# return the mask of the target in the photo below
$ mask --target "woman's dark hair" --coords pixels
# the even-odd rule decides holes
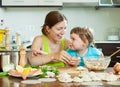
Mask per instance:
[[[86,38],[87,39],[89,43],[89,45],[95,46],[94,45],[94,39],[92,29],[87,27],[82,27],[84,28],[80,27],[76,27],[72,29],[70,33],[70,34],[74,33],[78,35],[79,35],[79,36],[82,40],[84,43]]]
[[[50,12],[46,15],[46,17],[43,25],[42,32],[45,36],[46,35],[48,34],[48,30],[47,32],[46,27],[47,25],[50,29],[52,27],[59,22],[66,20],[68,19],[62,14],[58,11],[52,11]]]

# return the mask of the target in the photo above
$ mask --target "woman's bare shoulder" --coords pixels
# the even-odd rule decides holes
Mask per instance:
[[[36,35],[33,41],[33,43],[36,42],[34,43],[39,43],[43,42],[43,39],[41,35],[38,35],[37,37]]]
[[[34,39],[38,40],[42,40],[42,35],[37,35],[37,37],[36,35]]]
[[[32,48],[41,48],[43,43],[43,40],[41,35],[39,35],[35,37],[32,44]]]

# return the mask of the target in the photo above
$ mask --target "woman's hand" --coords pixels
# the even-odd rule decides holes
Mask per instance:
[[[76,66],[78,66],[80,62],[80,60],[79,59],[75,57],[71,57],[71,59],[69,63],[69,65]]]
[[[62,51],[55,53],[54,58],[55,59],[59,61],[61,61],[65,63],[69,62],[70,61],[70,57],[71,57],[67,52],[63,50],[64,51]]]
[[[79,64],[80,60],[79,59],[75,57],[71,57],[66,51],[60,51],[62,52],[58,52],[56,55],[56,58],[55,59],[59,61],[61,61],[67,64],[68,65],[77,66]]]

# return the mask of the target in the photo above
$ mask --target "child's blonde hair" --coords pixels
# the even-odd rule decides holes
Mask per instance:
[[[79,36],[84,43],[86,39],[88,40],[89,44],[90,45],[94,46],[94,41],[93,32],[91,28],[85,27],[74,27],[70,32],[70,34],[74,33],[78,35],[79,35]]]

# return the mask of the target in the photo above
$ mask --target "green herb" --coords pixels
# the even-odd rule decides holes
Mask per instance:
[[[46,72],[43,72],[42,74],[37,77],[42,78],[43,78],[47,75]]]
[[[54,67],[51,67],[51,72],[55,73],[56,75],[59,71],[58,68]]]
[[[0,72],[0,76],[4,76],[8,75],[8,72]]]
[[[42,72],[44,73],[48,71],[48,66],[45,66],[41,67]]]
[[[53,72],[53,73],[57,74],[58,72],[58,68],[53,66],[44,65],[42,66],[41,67],[42,74],[41,74],[37,77],[42,78],[43,78],[47,75],[47,71]]]

